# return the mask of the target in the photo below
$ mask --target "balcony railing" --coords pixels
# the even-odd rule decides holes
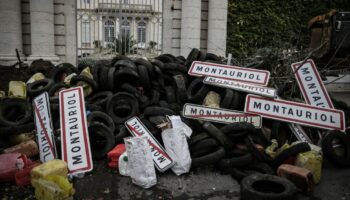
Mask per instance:
[[[135,4],[128,4],[110,3],[98,3],[98,9],[99,11],[112,10],[120,10],[120,9],[124,11],[141,11],[145,12],[146,11],[150,12],[152,11],[152,7],[151,5]]]

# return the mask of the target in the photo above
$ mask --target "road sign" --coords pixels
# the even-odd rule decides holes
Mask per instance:
[[[133,117],[126,121],[125,124],[126,127],[133,136],[138,137],[143,136],[147,136],[148,140],[151,150],[153,160],[156,167],[160,172],[164,172],[175,164],[171,157],[167,154],[165,149],[161,145],[154,137],[152,134],[139,119],[138,117]]]
[[[235,81],[220,78],[210,77],[208,76],[204,78],[203,83],[206,84],[215,86],[220,87],[237,90],[243,92],[264,96],[271,98],[276,98],[277,96],[276,91],[274,88],[270,88],[246,83]]]
[[[261,115],[262,117],[274,119],[313,127],[333,130],[334,129],[344,131],[345,129],[345,125],[344,112],[340,110],[323,108],[312,106],[307,104],[299,103],[277,99],[271,99],[263,97],[252,95],[247,95],[245,105],[245,112],[255,114]]]
[[[183,117],[187,118],[198,119],[206,121],[221,123],[228,124],[240,122],[245,122],[253,124],[256,128],[260,128],[262,124],[262,120],[260,116],[258,115],[250,114],[237,111],[219,108],[206,107],[201,105],[189,104],[185,104],[183,108]]]
[[[268,84],[270,73],[269,71],[263,70],[252,69],[234,66],[204,62],[194,61],[191,66],[188,72],[189,75],[202,77],[203,76],[208,76],[218,78],[222,78],[228,80],[239,81],[241,82],[266,86]]]
[[[316,67],[315,64],[312,59],[308,59],[299,69],[299,67],[302,63],[303,62],[293,63],[291,66],[294,72],[298,69],[298,70],[295,74],[297,82],[300,88],[305,100],[308,104],[320,107],[327,108],[334,108],[334,107],[326,89],[324,85]]]
[[[62,159],[67,162],[70,174],[75,174],[87,172],[91,171],[93,168],[90,145],[89,136],[87,127],[84,98],[83,91],[82,87],[76,87],[74,88],[66,89],[59,92],[60,112],[61,135],[62,153]]]
[[[288,123],[288,125],[292,132],[296,137],[299,141],[306,142],[310,144],[312,144],[312,141],[311,140],[304,131],[302,127],[298,124],[290,123]]]
[[[33,99],[33,106],[35,118],[36,130],[37,134],[37,138],[39,149],[40,161],[43,163],[47,162],[47,161],[55,159],[57,154],[53,136],[53,132],[51,116],[49,102],[48,93],[46,92],[41,94]]]

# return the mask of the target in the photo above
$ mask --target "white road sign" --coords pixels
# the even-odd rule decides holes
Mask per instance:
[[[253,84],[262,85],[266,86],[268,84],[270,73],[269,71],[263,70],[252,69],[234,66],[204,62],[194,61],[191,66],[188,72],[189,75],[202,77],[203,76],[207,76],[219,78]]]
[[[33,99],[33,108],[35,117],[35,121],[37,134],[37,138],[39,149],[40,161],[43,163],[47,162],[47,161],[55,159],[57,154],[55,145],[53,137],[53,132],[51,116],[49,103],[48,94],[47,92],[46,92],[39,95]]]
[[[306,142],[312,144],[312,141],[311,140],[304,131],[302,127],[298,124],[292,123],[288,123],[288,125],[292,132],[296,137],[299,141]]]
[[[59,92],[60,112],[60,119],[61,129],[62,159],[67,162],[70,174],[75,174],[87,172],[91,171],[93,168],[90,145],[89,136],[87,126],[84,97],[82,87],[76,87],[74,88],[66,89]]]
[[[276,99],[271,99],[263,97],[252,95],[247,95],[245,105],[245,112],[260,115],[263,117],[268,118],[309,126],[327,129],[331,130],[336,129],[336,130],[345,131],[345,123],[344,112],[340,110],[323,108],[318,107],[305,104],[282,100]]]
[[[334,107],[326,89],[324,85],[316,67],[313,61],[314,60],[308,59],[299,69],[299,67],[302,63],[303,62],[293,63],[291,66],[294,72],[298,69],[298,70],[295,74],[297,82],[300,88],[305,100],[308,104],[320,107],[327,108],[334,108]]]
[[[271,98],[275,98],[277,97],[275,89],[251,84],[235,81],[220,78],[210,77],[208,76],[204,78],[203,83],[206,84],[225,88],[232,89],[248,93],[264,96]]]
[[[145,136],[147,136],[148,140],[151,150],[153,160],[155,165],[158,170],[158,171],[163,172],[170,168],[175,164],[171,157],[168,154],[164,148],[159,143],[154,137],[152,134],[139,119],[138,117],[134,117],[132,118],[131,118],[125,122],[125,125],[132,135],[136,137]]]
[[[238,111],[219,108],[215,108],[207,107],[201,105],[189,104],[185,104],[183,108],[183,117],[187,118],[198,119],[206,121],[221,123],[228,124],[240,122],[245,122],[253,124],[256,128],[260,128],[262,124],[262,120],[260,116],[252,114],[240,112]]]

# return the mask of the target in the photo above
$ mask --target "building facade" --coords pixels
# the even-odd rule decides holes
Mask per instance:
[[[76,63],[78,57],[95,55],[100,55],[120,53],[127,54],[139,54],[145,56],[152,56],[164,53],[187,56],[191,48],[197,48],[203,51],[214,53],[225,57],[226,41],[227,0],[0,0],[0,65],[9,65],[17,62],[16,51],[17,48],[23,61],[30,62],[39,58],[52,61],[55,63],[64,62]]]

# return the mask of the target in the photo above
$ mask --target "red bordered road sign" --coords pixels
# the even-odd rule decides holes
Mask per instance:
[[[53,132],[51,116],[50,109],[48,94],[47,92],[46,92],[39,95],[33,99],[33,107],[35,119],[37,138],[39,149],[40,161],[43,163],[47,162],[47,161],[55,159],[57,154],[53,137]]]
[[[202,77],[204,76],[208,76],[212,77],[225,79],[230,80],[253,84],[266,86],[268,83],[270,75],[270,71],[262,70],[252,69],[234,66],[204,62],[194,61],[191,66],[188,72],[189,75]]]
[[[294,72],[298,69],[298,70],[295,74],[297,82],[300,88],[305,100],[308,104],[320,107],[327,108],[334,108],[333,104],[324,85],[316,67],[315,64],[312,59],[308,59],[299,69],[299,67],[302,63],[303,62],[293,63],[291,66]]]
[[[220,78],[216,78],[208,76],[204,78],[203,83],[205,84],[226,88],[253,94],[264,96],[271,98],[276,98],[277,96],[276,90],[274,88],[270,88],[262,86],[244,83],[242,82],[234,81]]]
[[[343,131],[345,130],[345,123],[344,112],[340,110],[324,108],[313,106],[307,104],[299,103],[277,99],[271,99],[257,96],[253,95],[247,95],[245,105],[245,112],[255,114],[261,115],[262,117],[274,119],[313,127],[326,129],[333,130],[333,129]]]
[[[62,159],[67,162],[70,174],[75,174],[87,172],[91,171],[93,167],[89,138],[86,120],[85,105],[83,91],[82,87],[77,87],[68,89],[59,92],[60,112],[61,135],[62,153]]]
[[[126,121],[125,124],[126,127],[133,136],[138,137],[143,136],[147,136],[149,145],[150,145],[152,157],[155,165],[158,170],[158,171],[163,172],[170,168],[171,167],[175,164],[171,157],[168,154],[164,148],[159,143],[154,137],[152,134],[145,126],[140,120],[138,117],[133,117]]]
[[[198,119],[206,121],[228,124],[240,122],[245,122],[253,124],[256,128],[261,128],[262,124],[262,120],[260,116],[258,115],[240,112],[240,111],[231,110],[219,108],[206,107],[206,106],[191,104],[185,104],[183,108],[183,114],[182,112],[183,117],[187,118]]]

